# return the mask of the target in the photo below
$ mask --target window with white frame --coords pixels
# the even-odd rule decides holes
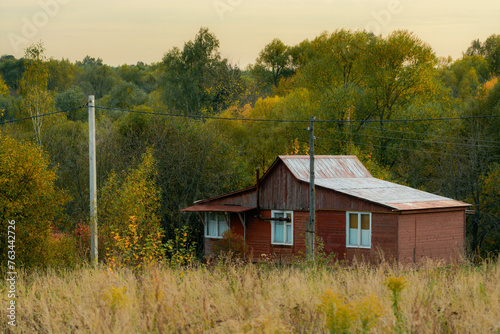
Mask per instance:
[[[205,217],[205,237],[214,238],[222,238],[222,234],[229,229],[226,213],[222,212],[206,212]]]
[[[272,244],[293,245],[293,211],[281,211],[273,210],[271,214],[272,218],[281,218],[284,220],[271,220],[271,238]]]
[[[346,217],[346,239],[347,247],[371,248],[371,213],[359,212],[347,212]]]

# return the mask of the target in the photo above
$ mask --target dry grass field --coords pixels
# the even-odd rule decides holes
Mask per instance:
[[[19,273],[16,288],[17,292],[16,327],[7,326],[6,321],[7,289],[3,279],[1,287],[2,305],[0,313],[1,332],[32,333],[329,333],[387,333],[400,332],[423,333],[500,333],[500,264],[492,261],[477,266],[462,264],[444,266],[430,262],[417,269],[402,268],[385,263],[374,268],[361,263],[335,267],[298,265],[279,268],[269,264],[233,264],[221,263],[211,266],[172,269],[168,267],[158,266],[141,271],[81,268],[66,271],[52,270],[36,273]]]

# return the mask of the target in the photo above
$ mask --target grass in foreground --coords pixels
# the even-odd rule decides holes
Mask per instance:
[[[20,273],[17,284],[16,332],[29,333],[297,333],[385,333],[402,332],[425,333],[500,333],[500,266],[497,262],[486,262],[480,266],[458,265],[441,267],[431,261],[418,270],[405,270],[385,263],[375,268],[360,264],[343,268],[305,267],[276,268],[268,265],[243,265],[219,264],[209,268],[203,266],[174,269],[158,266],[136,273],[126,269],[116,270],[83,268],[70,271],[56,271]],[[1,332],[12,330],[6,323],[7,290],[4,279],[0,285],[2,302],[0,314]]]

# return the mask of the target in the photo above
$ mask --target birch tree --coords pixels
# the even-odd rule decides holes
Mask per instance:
[[[43,55],[44,51],[43,43],[40,42],[27,48],[25,52],[26,66],[20,82],[20,92],[22,96],[19,105],[19,110],[24,117],[32,117],[31,119],[35,135],[35,139],[39,146],[42,146],[42,134],[43,118],[41,115],[52,111],[54,103],[53,98],[47,87],[48,79],[49,75],[48,68]]]

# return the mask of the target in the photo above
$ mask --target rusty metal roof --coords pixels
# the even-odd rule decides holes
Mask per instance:
[[[315,179],[332,178],[363,178],[372,177],[372,176],[363,164],[359,160],[356,156],[331,156],[315,155],[314,163],[315,163]],[[309,156],[305,155],[288,155],[279,157],[297,179],[309,179],[309,171],[310,167]]]
[[[390,207],[396,210],[411,210],[458,207],[467,207],[469,204],[409,187],[386,181],[374,178],[362,164],[356,156],[315,156],[315,184],[319,186]],[[280,158],[296,178],[304,182],[309,183],[309,156],[280,156]]]
[[[195,205],[181,210],[179,211],[186,212],[231,212],[240,213],[256,209],[256,207],[250,207],[234,205],[218,205],[202,204],[198,204],[200,205]]]

